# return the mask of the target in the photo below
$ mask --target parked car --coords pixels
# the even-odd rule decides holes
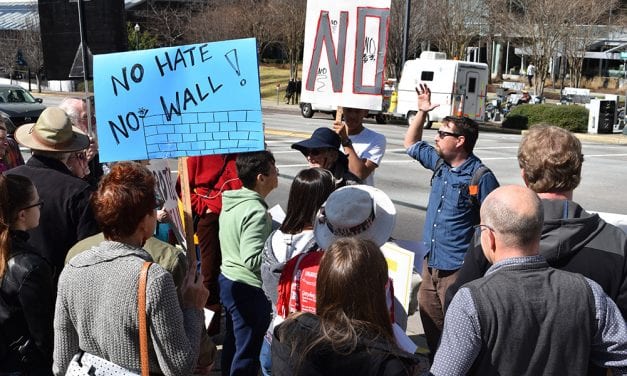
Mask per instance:
[[[0,111],[6,114],[11,120],[16,127],[26,123],[32,123],[36,122],[41,113],[46,107],[42,104],[43,100],[40,98],[35,98],[26,90],[18,86],[10,85],[0,85]]]

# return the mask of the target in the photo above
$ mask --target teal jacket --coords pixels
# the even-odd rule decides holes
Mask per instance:
[[[222,203],[222,211],[219,218],[219,237],[222,255],[221,273],[230,280],[261,288],[261,270],[262,252],[265,241],[271,232],[272,224],[271,217],[267,211],[267,205],[262,196],[254,191],[244,187],[240,189],[223,192]]]

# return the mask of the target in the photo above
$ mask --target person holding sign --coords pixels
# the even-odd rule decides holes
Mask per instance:
[[[362,180],[364,184],[374,186],[374,171],[379,165],[385,153],[386,145],[386,140],[385,136],[381,134],[364,127],[362,122],[369,110],[346,107],[343,110],[345,122],[334,122],[333,128],[340,137],[342,146],[348,158],[349,164],[349,171]]]
[[[188,157],[187,162],[189,179],[191,204],[194,216],[195,229],[198,239],[200,250],[201,271],[204,283],[210,293],[205,307],[216,313],[208,329],[209,336],[219,334],[220,328],[221,309],[218,277],[220,273],[221,253],[219,238],[219,223],[218,219],[222,209],[222,198],[223,192],[241,188],[242,184],[237,175],[236,162],[237,154],[223,154]],[[175,186],[180,197],[181,194],[180,179]]]
[[[222,209],[219,219],[219,237],[222,253],[221,273],[219,279],[221,300],[226,310],[226,328],[221,359],[222,375],[257,375],[260,367],[259,356],[264,335],[271,321],[272,309],[262,289],[261,272],[262,252],[265,241],[271,233],[272,220],[268,212],[265,197],[278,186],[278,170],[275,165],[275,160],[271,152],[265,150],[238,154],[236,161],[237,173],[243,185],[240,189],[223,192]]]
[[[423,242],[428,251],[422,272],[423,280],[419,288],[419,309],[431,357],[435,354],[441,334],[444,318],[444,302],[447,288],[455,282],[465,254],[470,244],[474,233],[473,226],[478,223],[480,204],[490,192],[499,186],[498,182],[492,172],[483,166],[481,161],[473,152],[479,131],[477,123],[468,118],[446,117],[436,135],[435,147],[422,140],[423,128],[428,112],[440,105],[431,103],[431,92],[426,84],[421,84],[417,90],[419,111],[407,130],[404,141],[409,156],[418,161],[426,168],[433,171],[432,181],[423,234]],[[474,182],[476,171],[483,171]]]
[[[104,233],[105,241],[71,259],[61,273],[54,320],[54,375],[64,375],[72,357],[81,351],[104,358],[122,367],[136,372],[140,369],[138,301],[138,287],[140,270],[145,261],[154,261],[149,253],[143,249],[147,239],[153,236],[156,223],[155,177],[148,169],[135,162],[121,162],[113,165],[110,173],[104,176],[92,201],[97,220]],[[204,318],[203,308],[209,293],[200,280],[195,282],[193,268],[189,270],[183,284],[181,303],[178,298],[172,275],[154,262],[148,269],[146,292],[146,309],[149,338],[149,355],[151,371],[156,374],[175,375],[191,375],[196,367]]]

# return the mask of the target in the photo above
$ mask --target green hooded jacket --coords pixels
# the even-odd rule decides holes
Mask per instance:
[[[267,211],[267,205],[262,195],[243,186],[241,189],[223,192],[222,203],[223,207],[219,219],[219,237],[222,256],[221,274],[232,281],[243,283],[256,287],[261,288],[262,284],[260,271],[264,244],[272,229],[272,222],[271,217]]]

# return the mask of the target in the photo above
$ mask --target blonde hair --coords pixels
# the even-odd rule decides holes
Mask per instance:
[[[518,152],[518,158],[519,166],[523,171],[528,187],[537,193],[560,192],[566,192],[574,190],[580,184],[582,163],[584,159],[581,150],[581,142],[571,132],[558,127],[546,124],[540,124],[531,128],[526,136],[522,140]]]

